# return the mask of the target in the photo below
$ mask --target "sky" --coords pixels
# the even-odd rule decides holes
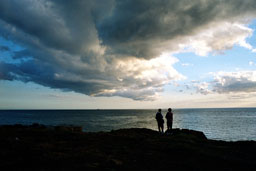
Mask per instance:
[[[91,0],[75,0],[71,1],[55,0],[2,0],[0,4],[0,109],[134,109],[181,108],[256,107],[256,0],[250,0]]]

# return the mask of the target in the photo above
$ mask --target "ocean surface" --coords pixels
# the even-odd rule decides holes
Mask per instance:
[[[50,125],[73,125],[82,126],[85,132],[107,131],[124,128],[147,128],[157,130],[157,124],[155,118],[155,114],[157,110],[0,110],[0,125],[5,125],[22,124],[27,125],[35,123]],[[221,109],[173,109],[174,119],[173,128],[191,129],[201,131],[203,131],[207,137],[211,139],[231,141],[246,140],[252,140],[256,141],[256,108],[225,108]],[[162,114],[165,116],[167,110],[162,110]]]

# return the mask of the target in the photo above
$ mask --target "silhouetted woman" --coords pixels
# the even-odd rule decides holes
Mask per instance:
[[[156,117],[155,117],[157,121],[158,125],[158,129],[160,133],[161,131],[163,134],[164,128],[164,124],[163,115],[161,113],[161,109],[158,109],[158,112],[156,113]]]
[[[169,108],[167,113],[166,114],[165,118],[167,119],[167,131],[171,131],[172,129],[173,119],[173,115],[172,110],[173,109]]]

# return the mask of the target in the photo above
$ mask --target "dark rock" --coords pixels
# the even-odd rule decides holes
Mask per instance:
[[[56,126],[54,127],[56,131],[63,131],[78,132],[82,132],[82,127],[78,126],[74,126],[71,125],[67,126]]]
[[[181,136],[185,138],[185,137],[188,138],[198,140],[207,140],[207,137],[205,136],[203,132],[197,131],[187,129],[183,129],[175,128],[177,129],[167,130],[165,133],[165,134],[175,136]]]
[[[109,132],[87,133],[81,132],[82,128],[73,126],[61,126],[53,127],[34,124],[30,126],[14,125],[16,126],[0,126],[0,170],[141,170],[193,170],[197,171],[236,170],[255,170],[256,166],[256,142],[252,141],[247,141],[231,142],[208,140],[202,132],[184,129],[174,129],[163,134],[147,129],[122,129]]]

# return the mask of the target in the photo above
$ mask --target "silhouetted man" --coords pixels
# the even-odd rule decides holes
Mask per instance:
[[[157,121],[158,125],[158,129],[160,133],[161,131],[163,134],[164,128],[164,122],[163,117],[161,113],[161,109],[158,109],[158,112],[156,113],[156,117],[155,117]]]
[[[173,119],[173,115],[172,110],[173,109],[169,108],[167,113],[166,114],[165,118],[167,119],[167,131],[171,131],[172,129]]]

